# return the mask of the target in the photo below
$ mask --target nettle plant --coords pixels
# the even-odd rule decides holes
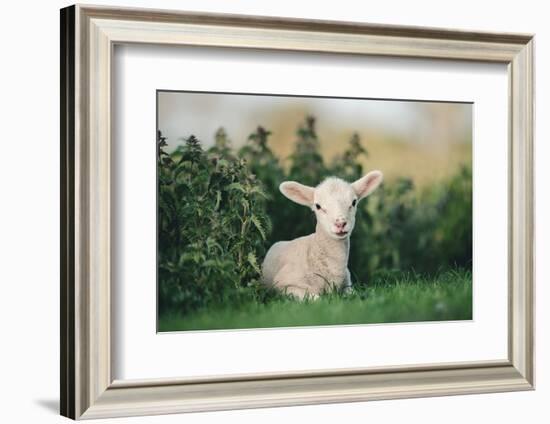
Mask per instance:
[[[219,132],[216,144],[210,151],[204,151],[197,139],[191,136],[171,154],[166,152],[166,140],[159,131],[157,142],[158,146],[158,251],[159,309],[163,310],[176,308],[182,312],[194,310],[212,303],[222,303],[263,296],[260,289],[250,289],[259,284],[261,258],[264,253],[266,236],[271,224],[265,213],[265,194],[258,180],[247,167],[244,160],[230,154],[227,138]]]

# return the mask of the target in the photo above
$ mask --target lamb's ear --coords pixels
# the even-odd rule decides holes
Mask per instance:
[[[312,206],[314,197],[314,189],[311,187],[292,181],[287,181],[280,184],[279,188],[283,195],[289,199],[299,204],[310,207]]]
[[[365,197],[371,193],[379,186],[383,179],[383,175],[382,172],[376,170],[370,172],[366,175],[352,183],[352,186],[355,192],[359,199],[361,199]]]

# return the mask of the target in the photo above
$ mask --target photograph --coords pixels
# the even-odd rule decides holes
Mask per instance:
[[[405,100],[157,90],[157,332],[270,328],[472,320],[472,104],[467,102],[440,102]]]

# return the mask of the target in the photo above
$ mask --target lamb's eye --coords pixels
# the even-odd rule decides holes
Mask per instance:
[[[315,206],[317,210],[320,210],[321,208],[320,204],[316,203]]]
[[[357,199],[354,199],[352,203],[352,207],[355,207],[357,203]]]

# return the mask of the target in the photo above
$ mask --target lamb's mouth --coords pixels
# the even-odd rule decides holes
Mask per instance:
[[[339,232],[335,232],[333,233],[339,237],[344,237],[348,235],[348,231],[337,231]]]

